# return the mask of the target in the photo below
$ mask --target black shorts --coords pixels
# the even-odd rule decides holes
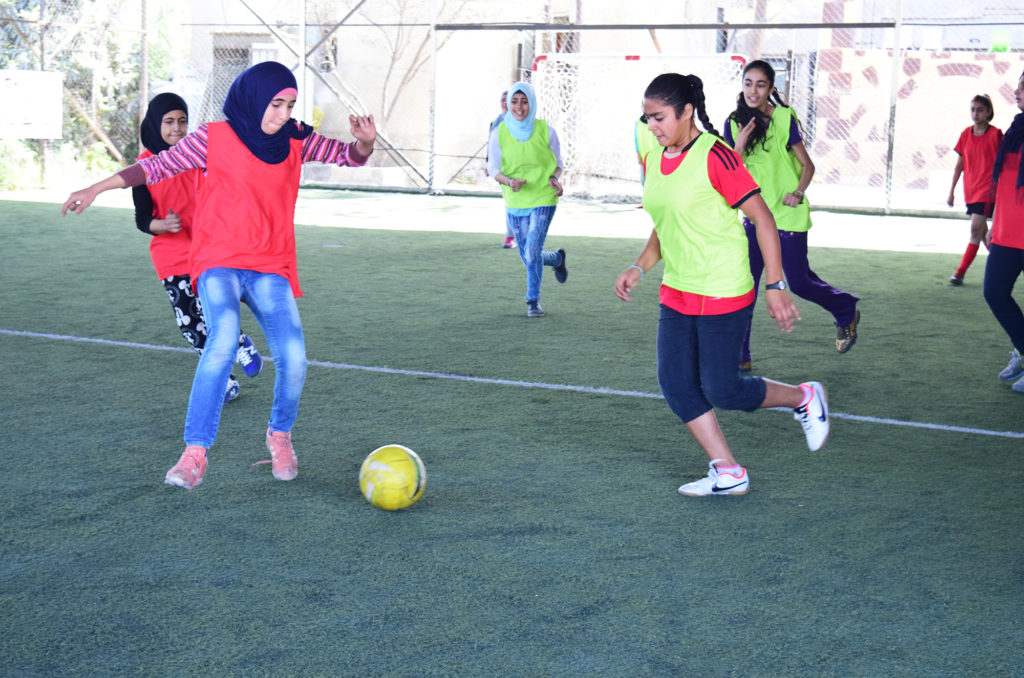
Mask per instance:
[[[979,214],[989,218],[993,216],[994,205],[993,203],[979,202],[969,203],[966,206],[966,214],[968,215]]]

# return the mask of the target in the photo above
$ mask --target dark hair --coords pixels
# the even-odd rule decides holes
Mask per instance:
[[[692,74],[684,76],[678,73],[665,73],[654,78],[645,90],[644,98],[659,100],[672,107],[677,118],[681,115],[687,104],[691,105],[704,130],[721,139],[721,136],[713,126],[707,113],[703,88],[703,84],[700,78]],[[646,123],[646,114],[640,119]]]
[[[737,108],[728,116],[742,129],[753,119],[755,123],[755,128],[748,138],[744,149],[735,149],[747,156],[759,142],[766,152],[766,137],[770,122],[770,117],[766,117],[761,111],[748,107],[742,89],[737,98]],[[775,70],[770,64],[762,60],[755,60],[748,63],[743,71],[743,77],[751,70],[760,70],[765,74],[771,88],[768,99],[776,105],[789,108],[775,87]]]
[[[972,99],[972,103],[978,103],[984,105],[988,111],[987,121],[990,122],[994,119],[994,112],[993,103],[990,97],[986,94],[979,94]]]

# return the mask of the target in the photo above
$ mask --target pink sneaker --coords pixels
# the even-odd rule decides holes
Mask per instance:
[[[509,236],[505,238],[502,247],[507,249],[510,248],[515,247],[515,242],[514,238]]]
[[[187,446],[178,463],[167,472],[164,482],[167,484],[191,490],[202,482],[207,465],[207,449],[200,446]]]
[[[272,456],[272,471],[275,478],[279,480],[293,480],[297,475],[297,457],[292,446],[290,432],[274,432],[268,427],[266,437],[266,445]]]

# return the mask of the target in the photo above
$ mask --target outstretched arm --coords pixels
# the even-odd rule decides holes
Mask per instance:
[[[127,187],[126,183],[120,174],[115,174],[84,189],[73,192],[63,204],[61,212],[62,217],[69,211],[79,214],[85,210],[95,199],[99,194],[108,190]]]

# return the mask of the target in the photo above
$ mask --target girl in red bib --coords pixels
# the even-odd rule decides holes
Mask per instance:
[[[137,186],[132,189],[137,229],[152,236],[150,250],[152,262],[170,300],[180,332],[198,354],[202,354],[207,336],[206,323],[199,298],[193,290],[188,267],[192,226],[199,189],[204,178],[198,169],[184,172],[153,186]],[[140,128],[140,139],[145,149],[137,159],[143,160],[170,148],[187,134],[188,110],[186,102],[177,94],[163,93],[156,96],[150,103]],[[239,336],[239,345],[236,358],[250,378],[257,376],[262,368],[262,359],[252,342],[243,332]],[[229,378],[224,396],[226,401],[234,399],[239,393],[239,384],[232,373]]]
[[[207,464],[206,453],[216,437],[225,387],[235,355],[241,302],[245,301],[262,328],[275,360],[274,402],[265,439],[272,456],[273,476],[288,481],[297,476],[297,459],[291,441],[291,430],[296,417],[306,369],[304,338],[295,298],[301,295],[296,264],[294,216],[302,163],[316,161],[351,166],[362,166],[372,152],[377,130],[372,117],[350,116],[351,132],[356,142],[344,143],[322,136],[290,117],[298,94],[295,77],[287,67],[275,62],[263,62],[243,72],[232,84],[223,107],[226,121],[203,124],[171,148],[142,161],[86,189],[70,194],[61,211],[82,212],[102,190],[157,183],[192,169],[204,170],[206,176],[199,194],[189,259],[189,272],[201,299],[210,332],[194,378],[185,425],[185,452],[165,476],[166,483],[191,490],[202,481]]]
[[[1024,273],[1024,112],[1017,114],[1002,140],[995,159],[992,178],[996,185],[993,225],[988,235],[989,253],[985,270],[983,295],[996,319],[1008,336],[1013,346],[1008,364],[997,376],[1003,382],[1013,382],[1012,390],[1024,394],[1024,313],[1013,295],[1013,289]],[[1019,78],[1014,94],[1018,110],[1024,111],[1024,73]]]
[[[963,184],[966,212],[971,220],[971,233],[968,245],[959,266],[949,280],[950,284],[959,286],[963,284],[965,274],[978,253],[981,243],[985,241],[988,229],[987,219],[992,216],[994,199],[991,176],[998,148],[1003,136],[1000,129],[989,124],[994,116],[993,103],[987,95],[976,95],[971,103],[970,111],[973,124],[962,132],[954,149],[958,155],[947,203],[951,208],[954,204],[954,190],[962,173],[964,180]]]
[[[717,421],[714,407],[751,411],[765,407],[791,407],[803,427],[809,448],[814,452],[823,446],[830,430],[825,389],[816,381],[796,386],[740,374],[736,361],[755,303],[754,284],[747,255],[746,234],[736,215],[737,207],[753,222],[769,282],[765,296],[769,312],[783,331],[790,331],[799,314],[784,288],[778,231],[771,213],[737,154],[718,137],[708,118],[702,84],[698,77],[671,73],[656,77],[645,91],[643,111],[662,151],[647,154],[642,205],[656,224],[644,250],[617,279],[615,293],[625,301],[631,301],[630,291],[659,260],[664,259],[657,344],[659,385],[671,409],[680,418],[710,459],[708,477],[680,486],[679,493],[689,496],[747,494],[750,483],[748,471],[738,464]],[[698,117],[706,133],[696,126]]]

